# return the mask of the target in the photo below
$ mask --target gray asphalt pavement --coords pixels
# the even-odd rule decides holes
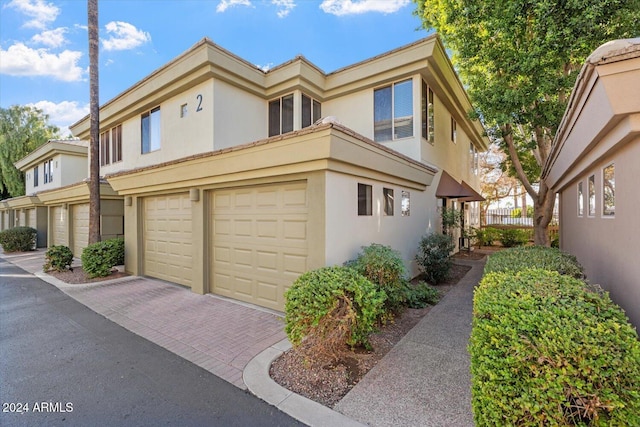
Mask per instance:
[[[284,413],[184,359],[132,333],[92,311],[55,288],[0,258],[0,400],[2,404],[0,426],[81,426],[98,425],[121,426],[278,426],[301,425]]]

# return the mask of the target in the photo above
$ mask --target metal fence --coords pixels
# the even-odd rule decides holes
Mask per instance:
[[[509,225],[526,226],[533,227],[533,218],[523,218],[519,216],[514,216],[520,212],[520,208],[514,215],[515,208],[499,208],[497,209],[491,209],[487,210],[482,222],[483,225]],[[551,224],[557,224],[558,220],[558,215],[556,210],[555,212]]]

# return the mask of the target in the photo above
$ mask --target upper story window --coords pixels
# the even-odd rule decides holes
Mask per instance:
[[[269,102],[269,137],[293,131],[294,101],[294,94],[290,94]]]
[[[302,114],[301,127],[304,128],[310,126],[321,118],[321,104],[317,101],[302,93]]]
[[[603,199],[603,216],[607,216],[611,217],[615,216],[615,167],[613,163],[603,169],[603,191],[602,195]]]
[[[44,184],[53,182],[53,173],[52,169],[53,165],[52,159],[49,160],[44,162]]]
[[[34,180],[33,178],[34,187],[37,187],[39,184],[39,177],[38,173],[39,169],[38,166],[35,166],[33,170],[33,174]]]
[[[595,216],[595,179],[594,175],[590,175],[588,179],[588,216],[593,217],[591,216]]]
[[[450,137],[450,138],[453,143],[457,143],[457,123],[453,117],[451,117],[451,125],[450,132],[451,130]]]
[[[382,141],[388,141],[413,136],[413,112],[412,89],[412,79],[392,84],[392,85],[374,90],[374,140],[379,142]]]
[[[122,125],[119,125],[111,129],[112,154],[112,162],[118,162],[122,160]]]
[[[472,174],[477,175],[479,170],[479,155],[477,150],[473,143],[470,143],[469,154],[469,160],[470,170]]]
[[[160,141],[160,107],[157,107],[141,115],[141,151],[143,154],[158,150],[161,148]]]
[[[578,216],[582,217],[584,214],[584,205],[583,203],[584,199],[583,192],[583,182],[579,182],[578,184],[577,191],[577,202]]]
[[[107,165],[111,163],[110,156],[110,131],[107,131],[100,134],[100,165],[102,166]]]
[[[421,113],[422,137],[432,144],[434,143],[434,98],[433,91],[429,88],[424,80],[422,81],[421,108],[422,108]]]

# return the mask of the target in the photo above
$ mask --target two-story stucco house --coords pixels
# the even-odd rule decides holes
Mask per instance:
[[[81,254],[82,250],[88,243],[88,205],[89,193],[87,180],[88,172],[88,141],[68,139],[66,140],[50,140],[15,163],[16,167],[25,174],[25,196],[4,200],[1,215],[7,218],[3,223],[3,228],[10,228],[16,226],[29,226],[38,230],[37,247],[46,247],[54,245],[67,245],[78,258]],[[113,191],[105,181],[101,186],[101,234],[104,239],[112,237],[123,236],[123,198]]]
[[[634,325],[640,328],[640,264],[635,246],[640,238],[640,227],[637,214],[640,209],[640,198],[638,187],[640,179],[640,38],[610,42],[600,47],[588,58],[579,75],[568,106],[557,133],[549,159],[543,171],[543,177],[552,189],[560,194],[560,248],[576,255],[584,266],[588,279],[609,291],[613,300],[624,309]]]
[[[477,153],[487,148],[481,124],[468,118],[471,104],[437,35],[327,74],[301,56],[266,72],[205,39],[101,107],[101,173],[125,201],[126,270],[133,274],[151,276],[184,285],[199,293],[213,293],[282,311],[285,291],[301,273],[321,266],[339,264],[356,256],[362,246],[375,242],[392,246],[401,252],[411,273],[417,272],[413,260],[421,235],[431,231],[440,231],[439,206],[455,204],[467,212],[467,222],[477,224]],[[74,135],[87,140],[89,133],[88,116],[70,127]],[[443,175],[448,185],[439,185]]]

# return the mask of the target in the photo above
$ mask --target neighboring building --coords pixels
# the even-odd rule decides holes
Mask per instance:
[[[14,164],[25,176],[25,196],[8,199],[2,202],[6,207],[0,213],[5,219],[2,224],[5,229],[17,226],[28,226],[38,230],[37,247],[46,247],[54,245],[67,245],[78,258],[88,243],[88,202],[89,196],[87,180],[88,170],[88,141],[69,139],[67,140],[50,140]],[[101,185],[101,234],[104,239],[112,237],[123,236],[123,198],[115,193],[106,182]]]
[[[356,256],[362,246],[375,242],[389,245],[401,252],[411,273],[417,272],[413,260],[421,236],[430,231],[440,231],[439,206],[455,204],[467,212],[467,224],[479,224],[477,153],[488,146],[480,123],[467,118],[472,107],[438,37],[434,36],[328,74],[300,56],[266,72],[205,39],[101,107],[101,173],[125,200],[126,270],[132,274],[152,276],[187,286],[197,293],[210,292],[279,310],[284,309],[284,292],[302,272],[321,266],[339,264]],[[88,116],[70,127],[75,136],[89,138]],[[449,185],[440,185],[444,175]],[[443,190],[454,187],[453,194]]]
[[[596,50],[587,60],[578,78],[566,112],[558,130],[550,156],[543,172],[543,177],[552,189],[560,194],[560,247],[575,255],[585,268],[588,280],[593,283],[597,283],[610,292],[612,299],[624,309],[634,325],[640,328],[640,265],[635,244],[640,238],[640,227],[637,214],[640,210],[640,195],[638,188],[640,175],[640,38],[609,42]]]

